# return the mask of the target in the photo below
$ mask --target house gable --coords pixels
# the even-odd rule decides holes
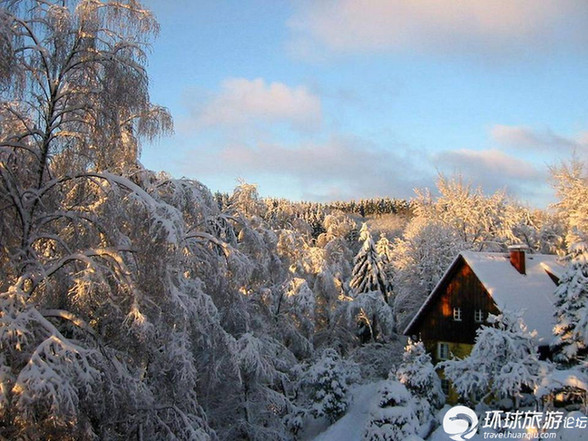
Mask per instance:
[[[498,314],[499,310],[491,297],[463,256],[459,255],[454,261],[416,316],[406,328],[405,335],[417,335],[424,341],[442,341],[469,344],[473,344],[476,336],[476,330],[481,326],[480,316],[485,321],[489,313]]]

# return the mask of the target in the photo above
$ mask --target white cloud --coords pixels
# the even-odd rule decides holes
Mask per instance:
[[[579,135],[576,139],[564,137],[549,130],[538,131],[527,127],[519,126],[495,125],[490,132],[493,139],[501,145],[514,148],[536,151],[570,154],[575,151],[580,153],[588,151],[588,136],[586,133]]]
[[[299,9],[289,24],[294,32],[293,48],[301,53],[320,52],[325,49],[341,53],[358,52],[402,51],[418,50],[431,53],[475,53],[511,55],[534,51],[549,51],[558,48],[585,50],[585,46],[588,41],[588,3],[584,0],[354,0],[305,1],[298,2]]]
[[[267,123],[285,123],[298,130],[311,130],[316,129],[320,126],[322,119],[322,108],[320,99],[303,86],[291,87],[279,82],[266,83],[264,79],[259,78],[252,80],[241,78],[232,78],[223,81],[219,92],[215,94],[199,109],[194,109],[197,126],[202,127],[221,126],[226,127],[235,127]]]

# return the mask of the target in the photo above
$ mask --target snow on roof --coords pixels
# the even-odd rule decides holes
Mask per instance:
[[[548,270],[558,278],[564,270],[556,255],[532,254],[526,253],[526,275],[521,274],[511,265],[508,253],[494,253],[465,251],[460,254],[465,260],[493,299],[500,311],[520,311],[529,331],[536,330],[539,344],[549,344],[553,337],[552,329],[555,323],[553,315],[555,284],[548,274]]]

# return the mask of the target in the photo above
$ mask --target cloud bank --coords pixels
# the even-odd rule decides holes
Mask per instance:
[[[220,173],[228,177],[256,177],[273,178],[281,182],[285,180],[302,189],[302,197],[315,200],[327,200],[382,196],[412,196],[414,188],[430,184],[434,169],[428,169],[420,165],[412,152],[402,148],[394,150],[382,150],[366,140],[355,136],[334,135],[325,142],[308,142],[292,147],[278,142],[268,143],[261,142],[243,143],[226,143],[215,149],[192,151],[186,160],[186,173],[201,175],[216,176]]]
[[[545,191],[545,185],[548,177],[547,168],[540,169],[527,161],[517,158],[497,149],[481,150],[460,149],[443,151],[434,155],[433,160],[437,167],[445,173],[459,173],[469,181],[481,186],[487,192],[492,192],[506,188],[510,194],[517,195],[523,194],[533,196]]]
[[[569,155],[574,152],[581,154],[588,152],[588,133],[581,134],[577,137],[573,138],[566,137],[559,135],[548,129],[541,131],[527,127],[521,126],[495,125],[490,132],[493,139],[501,145],[510,148],[539,152],[545,152],[562,153]]]
[[[429,53],[515,55],[531,51],[547,52],[563,48],[585,51],[588,40],[588,3],[584,0],[417,0],[343,0],[311,1],[300,1],[297,13],[289,23],[294,35],[293,46],[299,52],[328,50],[336,53],[418,51]]]

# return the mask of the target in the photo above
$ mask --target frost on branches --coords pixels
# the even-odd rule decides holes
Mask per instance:
[[[408,439],[418,440],[417,434],[419,429],[419,424],[416,412],[414,401],[410,393],[402,383],[392,380],[386,380],[378,390],[377,399],[371,410],[364,430],[362,439],[365,441],[404,441]]]
[[[588,352],[588,246],[586,242],[578,242],[571,247],[570,260],[555,292],[555,317],[556,323],[553,330],[555,339],[552,345],[557,360],[566,364],[576,364],[579,360],[583,360]]]
[[[525,235],[526,227],[533,227],[533,222],[528,210],[509,199],[504,190],[499,191],[491,195],[487,196],[480,187],[474,188],[471,184],[464,182],[460,176],[448,177],[440,175],[437,181],[437,188],[440,196],[434,200],[428,191],[417,191],[417,198],[415,202],[415,211],[417,216],[440,222],[444,225],[454,230],[467,249],[471,249],[479,251],[500,251],[503,246],[508,243],[524,243],[532,248],[529,237]]]
[[[456,391],[466,400],[492,395],[499,399],[506,398],[512,399],[513,405],[517,409],[524,387],[533,388],[538,381],[539,363],[537,356],[537,348],[534,338],[534,334],[528,331],[520,315],[506,312],[497,316],[489,315],[488,321],[491,326],[482,326],[477,332],[475,344],[470,355],[463,359],[456,359],[444,362],[440,365],[444,370],[446,378],[451,380]]]

